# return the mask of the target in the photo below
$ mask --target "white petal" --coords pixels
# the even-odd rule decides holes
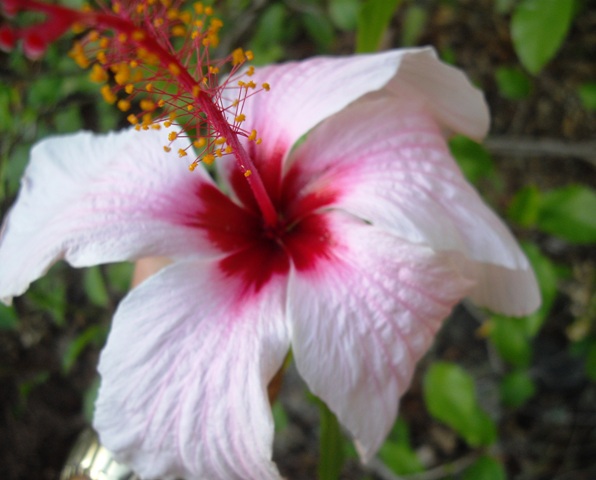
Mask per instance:
[[[102,354],[99,368],[102,379],[94,423],[104,444],[122,461],[131,465],[143,479],[173,478],[221,480],[278,479],[279,475],[271,459],[273,424],[267,396],[267,385],[281,365],[289,347],[284,315],[285,287],[283,281],[271,282],[257,294],[246,294],[235,280],[224,276],[210,263],[194,261],[168,266],[132,291],[117,311],[107,345]]]
[[[294,188],[302,198],[321,193],[335,192],[335,202],[330,206],[347,211],[410,242],[426,245],[437,251],[454,251],[462,253],[462,268],[480,283],[475,298],[482,304],[506,313],[526,314],[534,310],[540,302],[538,289],[528,261],[507,228],[467,182],[452,157],[439,126],[421,98],[413,97],[393,100],[384,95],[377,94],[352,105],[320,125],[291,156],[288,177],[295,180]]]
[[[163,145],[168,144],[167,131],[140,131],[129,130],[118,134],[98,135],[82,133],[51,138],[38,143],[31,152],[31,161],[24,176],[18,199],[5,221],[0,240],[0,299],[8,303],[13,296],[23,293],[32,281],[42,276],[53,263],[63,257],[74,266],[86,266],[101,263],[135,259],[144,256],[177,256],[205,250],[205,244],[198,229],[187,227],[199,202],[196,193],[199,184],[210,181],[203,171],[189,172],[184,161],[163,152]],[[175,142],[173,148],[184,148],[185,144]]]
[[[447,253],[436,253],[427,247],[410,244],[369,225],[344,222],[335,226],[342,244],[335,249],[335,256],[315,271],[297,273],[291,278],[288,299],[293,331],[292,346],[298,369],[313,392],[324,400],[355,438],[363,461],[371,458],[382,443],[396,418],[399,399],[408,387],[417,362],[426,351],[442,321],[450,312],[453,305],[466,295],[472,283],[460,276]]]

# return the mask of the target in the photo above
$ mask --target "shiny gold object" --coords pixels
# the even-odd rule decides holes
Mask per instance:
[[[93,430],[87,429],[80,435],[72,449],[60,476],[60,480],[140,480],[130,468],[115,461],[110,451],[100,444],[96,434]]]

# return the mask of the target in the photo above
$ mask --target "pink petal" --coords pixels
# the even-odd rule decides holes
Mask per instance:
[[[448,316],[454,304],[466,295],[473,283],[460,275],[449,253],[436,253],[426,246],[411,244],[387,232],[355,220],[341,220],[338,215],[331,215],[343,243],[336,248],[336,257],[316,270],[298,273],[291,278],[288,297],[292,326],[292,346],[297,366],[312,392],[322,398],[355,438],[362,460],[368,461],[383,442],[396,417],[399,399],[408,387],[417,362],[427,350],[443,319]]]
[[[441,130],[426,105],[426,99],[413,96],[393,99],[381,93],[360,101],[329,119],[314,130],[294,153],[288,163],[287,183],[295,192],[284,192],[302,198],[295,203],[297,209],[314,196],[335,192],[335,207],[344,210],[409,242],[428,246],[437,251],[454,251],[462,254],[460,263],[466,274],[479,281],[472,297],[481,304],[508,314],[527,314],[536,309],[540,301],[537,285],[527,259],[502,221],[486,206],[477,193],[467,182],[450,154]]]
[[[102,354],[99,367],[102,380],[94,422],[102,441],[122,461],[131,465],[143,479],[178,477],[217,480],[278,479],[279,475],[271,460],[273,425],[266,387],[282,364],[290,346],[284,318],[285,284],[281,281],[270,283],[256,295],[242,296],[240,281],[223,276],[211,262],[193,261],[171,265],[149,279],[129,294],[117,311],[107,345]]]
[[[5,220],[0,241],[0,263],[2,267],[0,278],[0,299],[8,303],[13,296],[23,293],[31,282],[41,276],[57,260],[64,258],[74,266],[87,266],[100,263],[128,260],[144,256],[177,256],[197,252],[205,243],[198,230],[184,225],[200,201],[194,193],[198,185],[210,181],[203,171],[188,172],[186,162],[163,152],[163,145],[168,144],[167,131],[130,131],[101,136],[84,133],[51,138],[34,146],[18,199]],[[187,147],[180,141],[176,141],[172,149]]]
[[[427,99],[446,129],[460,131],[474,137],[481,137],[487,132],[489,120],[487,108],[481,93],[469,83],[461,72],[440,62],[431,48],[415,48],[391,51],[375,54],[338,57],[319,57],[308,60],[257,69],[250,79],[260,86],[264,81],[271,85],[270,92],[260,92],[247,99],[243,107],[246,120],[241,126],[250,132],[254,128],[262,139],[262,144],[246,143],[246,148],[255,162],[274,201],[278,198],[284,159],[294,143],[316,125],[364,95],[381,89],[390,96],[401,95],[405,89],[413,90]],[[237,169],[232,168],[233,158],[218,163],[222,170],[239,176]],[[238,191],[240,198],[248,200],[248,196]],[[235,182],[243,188],[246,182]],[[230,117],[234,117],[236,112],[231,112]]]

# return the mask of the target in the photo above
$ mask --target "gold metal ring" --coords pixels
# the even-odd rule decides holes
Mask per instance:
[[[101,445],[95,432],[90,429],[86,429],[78,438],[70,453],[66,463],[60,475],[60,480],[140,480],[130,468],[115,461],[110,451]]]

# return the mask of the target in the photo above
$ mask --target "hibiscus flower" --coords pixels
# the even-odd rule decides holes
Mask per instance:
[[[400,397],[408,387],[417,361],[423,356],[452,307],[464,298],[506,315],[526,315],[540,304],[532,269],[507,229],[466,181],[447,148],[446,137],[457,132],[480,140],[488,129],[488,113],[482,96],[459,71],[438,61],[432,49],[411,49],[368,55],[316,59],[256,69],[253,81],[270,83],[271,91],[244,100],[245,128],[259,131],[261,145],[239,138],[251,160],[277,218],[267,220],[233,157],[217,159],[215,176],[200,165],[190,173],[186,163],[162,150],[173,136],[165,129],[136,132],[132,129],[103,136],[84,132],[47,139],[34,146],[18,199],[5,220],[0,245],[0,299],[9,303],[60,258],[77,267],[152,257],[166,257],[172,262],[129,292],[116,311],[109,338],[100,358],[101,384],[94,423],[103,443],[144,478],[276,479],[280,476],[272,460],[273,423],[266,389],[291,349],[296,366],[312,392],[324,400],[355,440],[362,461],[368,461],[382,444],[396,417]],[[188,150],[187,139],[177,136],[171,148]]]

